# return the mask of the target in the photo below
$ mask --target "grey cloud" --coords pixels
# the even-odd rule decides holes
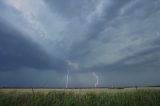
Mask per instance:
[[[80,17],[79,18],[85,14],[86,16],[88,13],[88,11],[90,11],[94,9],[95,4],[92,0],[88,1],[90,0],[86,1],[88,0],[81,0],[77,1],[73,0],[66,0],[68,1],[64,0],[47,0],[44,2],[46,2],[53,11],[53,12],[57,12],[61,15],[65,17],[71,18],[74,17],[72,18],[76,17]]]
[[[131,3],[131,4],[125,8],[123,9],[125,10],[123,15],[127,15],[125,16],[130,15],[132,15],[134,19],[134,15],[135,15],[142,18],[146,18],[150,16],[152,16],[152,14],[154,14],[159,11],[160,7],[158,5],[160,4],[159,0],[155,0],[151,2],[150,0],[142,0],[140,1],[136,0],[132,2]]]
[[[136,71],[140,72],[138,71],[144,72],[148,70],[149,71],[155,72],[159,71],[160,65],[159,67],[160,61],[160,48],[158,47],[154,47],[156,48],[152,48],[133,55],[133,56],[126,57],[126,58],[119,61],[113,64],[109,65],[104,64],[100,64],[89,69],[87,70],[91,71],[95,71],[98,70],[98,72],[102,72],[106,71],[111,72],[111,71],[122,72],[126,72],[124,73],[135,71],[136,73]]]
[[[139,53],[135,54],[132,56],[126,58],[121,61],[120,60],[120,64],[125,65],[129,65],[129,66],[131,65],[136,67],[137,66],[144,66],[148,67],[157,68],[156,72],[158,70],[160,61],[160,54],[159,56],[160,52],[160,46],[158,47],[150,48],[150,49],[143,51]]]
[[[8,70],[9,71],[22,70],[22,69],[27,67],[34,68],[38,70],[57,70],[57,71],[66,69],[65,68],[65,62],[61,60],[54,58],[46,53],[41,47],[34,42],[22,36],[22,34],[13,28],[2,22],[0,22],[0,71],[4,71]]]
[[[53,71],[39,71],[32,69],[28,69],[30,68],[26,69],[25,68],[22,70],[17,72],[13,71],[1,72],[0,70],[0,87],[64,87],[65,84],[64,73],[61,73]]]
[[[54,70],[49,74],[54,74],[53,79],[62,81],[60,85],[61,87],[65,82],[66,69],[69,69],[65,62],[68,60],[72,63],[76,63],[80,66],[78,70],[70,69],[70,86],[92,86],[94,82],[91,74],[93,71],[98,74],[101,78],[100,86],[110,86],[118,80],[120,85],[135,84],[143,84],[146,80],[148,84],[156,84],[159,80],[157,75],[160,61],[159,49],[160,45],[159,41],[160,35],[159,28],[160,30],[160,13],[159,0],[152,1],[148,0],[92,0],[88,1],[84,0],[42,0],[34,7],[31,5],[25,5],[25,2],[15,2],[19,5],[24,4],[18,10],[19,13],[13,13],[17,10],[15,4],[13,7],[14,12],[12,11],[11,6],[1,6],[1,12],[5,15],[0,16],[10,23],[7,26],[3,24],[4,27],[0,27],[1,34],[0,39],[0,56],[3,58],[0,61],[0,68],[1,70],[7,67],[5,70],[14,70],[25,67],[29,67],[28,70],[45,70],[37,72],[38,73],[44,72],[49,73],[47,70]],[[40,32],[45,32],[46,40],[34,34],[42,33]],[[41,76],[37,77],[37,79],[32,78],[36,83]],[[34,13],[34,17],[27,13]],[[39,11],[35,11],[37,5],[38,7]],[[9,11],[12,15],[5,14]],[[27,36],[28,33],[29,37],[23,37],[19,35]],[[53,82],[48,81],[50,86]],[[147,73],[143,78],[143,75],[146,71]],[[54,82],[55,87],[58,83]],[[38,2],[38,0],[34,0],[33,2]],[[10,27],[12,23],[14,28]],[[27,29],[27,33],[23,29]],[[133,76],[130,78],[125,76]],[[151,79],[147,80],[148,76]],[[11,15],[13,19],[9,18]],[[137,81],[133,78],[139,79]],[[16,31],[20,29],[20,32]],[[20,18],[21,20],[17,22]],[[137,74],[141,75],[136,76]],[[47,78],[43,78],[48,80]]]
[[[113,71],[108,71],[100,72],[100,79],[101,77],[100,82],[101,82],[99,86],[107,86],[111,87],[118,86],[129,86],[127,85],[133,86],[138,85],[136,86],[140,86],[144,85],[142,86],[155,85],[159,85],[159,80],[160,82],[159,75],[160,72],[153,71],[155,72],[148,70],[144,71],[136,70],[138,69],[134,69],[131,71],[125,71],[127,70],[121,71],[117,71],[119,70]]]
[[[155,42],[155,39],[159,39],[159,35],[156,35],[157,32],[159,28],[159,22],[157,22],[159,16],[157,12],[153,15],[150,12],[150,17],[145,17],[144,19],[138,18],[140,14],[135,14],[134,13],[135,17],[128,15],[128,17],[119,15],[120,10],[117,6],[117,10],[115,10],[115,17],[117,18],[112,17],[113,21],[109,24],[104,21],[101,22],[97,21],[98,24],[95,24],[95,28],[91,26],[91,29],[89,29],[91,33],[86,35],[87,37],[90,36],[90,38],[83,41],[73,47],[73,51],[77,51],[75,53],[75,57],[79,57],[78,59],[82,60],[83,61],[82,59],[87,60],[83,58],[89,58],[92,62],[92,59],[96,59],[93,57],[91,58],[92,53],[97,59],[100,55],[107,54],[109,55],[107,56],[112,55],[107,53],[113,52],[114,55],[114,51],[117,49],[117,55],[115,56],[121,56],[121,54],[125,58],[131,55],[133,55],[137,52],[141,52],[145,49],[149,49],[151,45],[152,46],[158,46],[156,45],[152,45],[153,42]],[[108,49],[108,51],[98,51],[101,46],[103,50]],[[149,9],[148,8],[144,6],[140,7],[143,8]],[[108,61],[107,58],[103,58],[104,60]],[[107,44],[111,46],[108,48]],[[149,8],[154,6],[153,5],[149,7]],[[108,21],[107,18],[106,16],[106,21]],[[116,45],[114,46],[112,48],[112,45]],[[147,2],[148,6],[149,2]],[[155,11],[159,11],[158,9]],[[123,8],[123,7],[124,6],[120,7]],[[123,28],[124,25],[124,30]],[[95,33],[95,38],[94,36]],[[98,50],[93,50],[96,49]]]

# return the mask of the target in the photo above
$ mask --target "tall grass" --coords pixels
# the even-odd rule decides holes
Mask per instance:
[[[27,93],[3,93],[1,91],[0,96],[0,106],[160,106],[160,90],[139,90],[132,92],[133,91],[127,92],[122,92],[110,93],[106,92],[96,93],[92,92],[88,93],[77,93],[73,92],[57,91],[50,92],[46,94],[42,93],[35,93],[35,95]]]

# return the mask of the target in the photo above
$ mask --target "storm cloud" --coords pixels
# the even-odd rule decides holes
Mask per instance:
[[[6,76],[0,78],[0,84],[3,85],[7,83],[12,86],[16,85],[27,86],[31,85],[35,86],[43,86],[42,82],[48,83],[48,86],[58,86],[65,87],[65,83],[67,70],[70,70],[69,82],[69,86],[73,87],[88,86],[94,86],[95,79],[92,75],[93,71],[97,75],[100,80],[98,86],[110,86],[115,85],[119,86],[138,85],[159,85],[160,78],[158,77],[160,66],[160,20],[159,22],[160,14],[160,0],[140,0],[93,0],[37,0],[0,0],[0,72],[0,76]],[[19,81],[15,84],[10,81],[15,78],[21,79],[22,78],[17,76],[24,76],[23,72],[32,77],[31,78],[34,83],[30,84],[26,77],[21,81]],[[51,74],[53,75],[53,79],[51,80]],[[36,77],[32,76],[36,74]]]
[[[61,70],[64,69],[60,66],[63,65],[65,68],[65,65],[62,60],[57,60],[59,59],[54,58],[49,55],[38,45],[34,42],[32,40],[28,39],[21,35],[22,33],[19,32],[13,28],[12,28],[1,22],[0,25],[0,34],[1,32],[0,41],[0,57],[1,55],[0,64],[0,71],[16,71],[23,70],[23,68],[34,68],[38,70],[51,69],[57,69]]]

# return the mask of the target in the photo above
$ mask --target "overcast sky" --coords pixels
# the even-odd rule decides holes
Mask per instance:
[[[142,86],[147,85],[160,85],[160,0],[0,0],[0,86],[6,86],[29,87],[33,86],[54,87],[66,87],[67,81],[68,81],[67,87],[91,87],[98,86],[96,87],[109,86],[131,86],[138,85]]]

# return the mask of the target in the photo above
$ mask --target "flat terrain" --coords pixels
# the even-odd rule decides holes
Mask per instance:
[[[28,89],[5,89],[1,88],[0,91],[0,106],[50,106],[160,106],[160,88],[158,87],[141,87],[137,88],[126,88],[116,89],[100,88],[94,89],[96,88],[86,89]]]
[[[118,89],[114,88],[115,89],[111,88],[92,88],[82,89],[84,88],[80,89],[60,89],[44,88],[32,88],[34,89],[30,88],[2,88],[0,89],[0,93],[21,93],[19,94],[28,93],[42,93],[46,94],[50,92],[65,92],[80,93],[105,93],[103,92],[109,93],[113,93],[128,92],[136,92],[138,90],[160,90],[160,87],[139,87],[137,88],[122,88]]]

